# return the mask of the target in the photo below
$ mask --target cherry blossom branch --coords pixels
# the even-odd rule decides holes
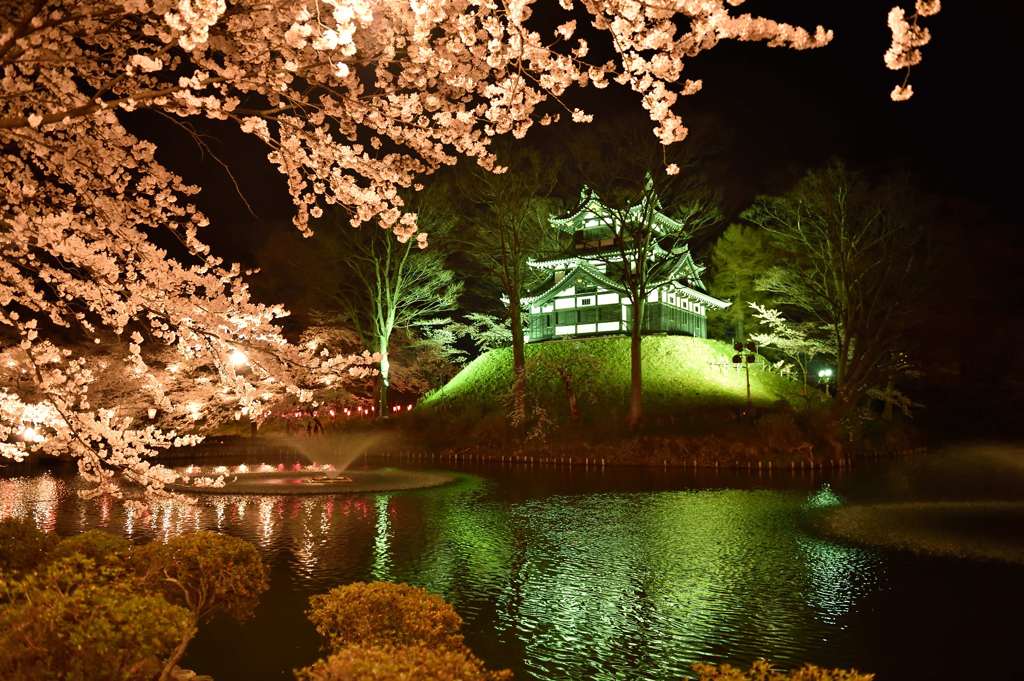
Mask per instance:
[[[891,8],[888,17],[888,24],[892,37],[892,42],[884,57],[885,65],[892,70],[904,70],[904,77],[901,84],[896,85],[890,94],[890,98],[897,102],[909,100],[913,95],[913,89],[909,82],[910,69],[921,62],[922,56],[920,48],[929,43],[931,39],[930,31],[918,25],[921,18],[936,15],[941,9],[941,0],[915,0],[915,13],[907,20],[903,9],[898,6]]]

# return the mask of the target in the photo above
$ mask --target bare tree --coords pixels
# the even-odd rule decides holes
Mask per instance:
[[[453,206],[461,221],[467,222],[465,234],[466,252],[499,286],[504,296],[510,323],[514,379],[513,391],[517,410],[524,408],[526,373],[524,327],[521,298],[540,277],[528,264],[528,260],[554,250],[558,244],[557,236],[548,223],[549,216],[556,211],[556,201],[550,197],[557,183],[557,165],[533,150],[508,146],[499,156],[507,168],[506,172],[496,175],[473,164],[456,176],[458,202]]]
[[[820,171],[811,172],[785,196],[760,198],[743,216],[746,221],[767,231],[782,264],[772,267],[759,282],[758,287],[777,296],[777,301],[827,329],[828,354],[836,357],[836,408],[840,412],[855,404],[868,388],[886,384],[902,364],[894,360],[905,349],[917,317],[925,284],[927,249],[922,221],[911,216],[907,196],[897,182],[875,187],[837,162]]]
[[[425,248],[425,242],[411,239],[401,244],[390,232],[379,229],[352,229],[346,224],[337,224],[322,230],[324,237],[321,243],[331,265],[330,271],[321,272],[322,305],[316,317],[322,322],[340,323],[352,327],[368,348],[379,354],[379,377],[378,406],[381,416],[387,413],[391,371],[389,352],[392,335],[397,330],[408,330],[455,307],[464,286],[446,266],[444,253],[432,248]],[[421,205],[421,224],[430,224],[434,217],[429,208]]]
[[[689,241],[694,235],[721,219],[715,201],[706,194],[692,193],[671,211],[673,217],[666,219],[653,176],[648,173],[641,189],[635,195],[628,191],[618,193],[610,199],[600,197],[601,209],[592,213],[608,231],[615,248],[599,251],[596,257],[607,265],[608,276],[619,283],[630,305],[630,352],[631,374],[628,426],[633,430],[638,426],[642,417],[642,339],[646,304],[649,294],[668,283],[689,276]],[[590,202],[598,197],[589,194],[583,200]]]

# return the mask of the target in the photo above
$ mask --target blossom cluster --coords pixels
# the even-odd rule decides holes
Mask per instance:
[[[904,70],[905,74],[903,82],[895,86],[890,95],[893,101],[906,101],[913,96],[913,88],[908,82],[910,68],[920,63],[922,59],[921,47],[929,43],[931,39],[930,31],[918,23],[921,18],[937,14],[941,8],[941,0],[916,0],[914,15],[908,18],[904,9],[898,6],[892,8],[889,13],[887,22],[891,33],[892,43],[884,55],[884,62],[890,70]]]

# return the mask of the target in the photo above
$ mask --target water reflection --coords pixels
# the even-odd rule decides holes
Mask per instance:
[[[393,581],[391,555],[391,542],[392,536],[391,523],[390,495],[382,494],[377,496],[374,503],[375,511],[375,526],[373,550],[373,565],[370,573],[373,580],[380,581]]]
[[[162,540],[198,528],[214,529],[251,539],[288,578],[288,594],[273,597],[273,610],[263,608],[242,637],[217,636],[216,657],[192,660],[199,669],[222,679],[241,678],[229,667],[217,669],[221,657],[276,655],[263,669],[290,669],[311,660],[286,658],[287,651],[266,652],[252,642],[279,638],[281,617],[299,619],[309,594],[355,579],[386,579],[420,584],[451,599],[466,620],[469,640],[493,664],[513,666],[522,678],[552,679],[587,678],[675,679],[686,673],[694,660],[747,661],[763,655],[785,664],[819,659],[821,642],[840,637],[847,614],[878,584],[882,560],[875,553],[835,546],[800,531],[806,492],[726,490],[529,494],[474,475],[442,488],[395,494],[302,497],[208,496],[193,504],[165,502],[144,517],[106,499],[79,500],[72,481],[44,475],[0,480],[0,517],[28,515],[41,529],[69,534],[100,526],[138,540]]]

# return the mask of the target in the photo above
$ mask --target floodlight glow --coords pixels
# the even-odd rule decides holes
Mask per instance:
[[[21,436],[24,441],[38,444],[42,442],[45,438],[35,430],[35,428],[31,426],[26,426],[21,432]]]
[[[239,368],[249,364],[249,359],[245,353],[238,349],[233,349],[228,358],[228,360],[230,365],[235,368]]]
[[[818,371],[818,375],[819,379],[830,379],[833,375],[833,370],[830,368],[825,368]]]

